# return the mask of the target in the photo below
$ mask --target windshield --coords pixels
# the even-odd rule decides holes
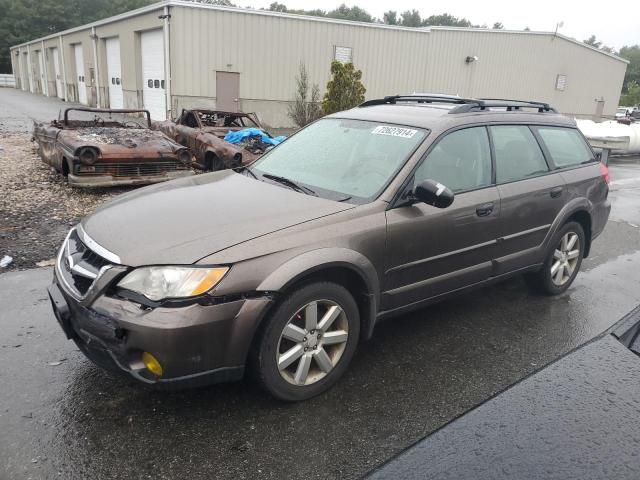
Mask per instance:
[[[257,175],[262,175],[283,177],[310,189],[316,194],[322,197],[345,201],[350,199],[358,203],[363,203],[376,197],[427,135],[426,131],[419,129],[366,121],[329,118],[320,120],[302,130],[277,147],[260,158],[250,170]]]
[[[145,129],[149,127],[148,120],[145,111],[141,110],[125,110],[115,111],[86,108],[69,108],[64,114],[60,112],[58,122],[71,128],[86,127],[112,127],[138,129]],[[66,115],[66,124],[64,121]]]

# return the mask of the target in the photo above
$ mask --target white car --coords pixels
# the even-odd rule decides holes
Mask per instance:
[[[615,117],[617,119],[625,118],[629,116],[630,116],[631,113],[633,109],[632,107],[620,107],[616,110]]]

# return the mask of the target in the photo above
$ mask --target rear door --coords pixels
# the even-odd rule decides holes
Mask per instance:
[[[520,269],[542,261],[543,253],[540,248],[554,220],[566,202],[567,196],[565,182],[559,173],[553,172],[533,131],[527,125],[497,125],[489,127],[494,151],[497,187],[500,196],[501,212],[498,230],[498,251],[496,259],[496,275]]]
[[[423,203],[416,203],[387,211],[388,249],[383,309],[390,310],[413,304],[490,278],[495,250],[500,204],[497,188],[492,183],[491,159],[487,129],[482,126],[460,129],[448,134],[436,143],[414,173],[413,186],[426,179],[436,180],[454,191],[455,197],[453,204],[443,210]]]

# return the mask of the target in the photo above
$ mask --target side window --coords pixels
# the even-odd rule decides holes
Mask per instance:
[[[438,142],[419,167],[415,174],[415,184],[427,179],[435,180],[450,188],[454,192],[464,191],[491,185],[491,161],[490,150],[487,132],[485,127],[475,127],[458,130],[451,133]]]
[[[558,167],[565,167],[577,165],[593,160],[593,156],[590,150],[586,145],[584,140],[576,130],[570,128],[552,127],[538,127],[537,131],[545,144],[553,160],[553,163]]]
[[[527,126],[511,125],[489,127],[491,132],[495,150],[496,174],[497,183],[505,183],[533,177],[549,171],[542,152],[533,134]]]

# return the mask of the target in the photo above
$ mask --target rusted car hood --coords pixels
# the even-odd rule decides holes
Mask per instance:
[[[148,129],[134,129],[111,127],[89,127],[77,129],[62,130],[59,135],[59,139],[74,149],[85,146],[97,147],[105,157],[111,154],[131,156],[133,151],[137,150],[146,152],[154,156],[158,156],[164,153],[173,153],[184,148],[165,136],[162,132]]]
[[[82,221],[84,229],[92,239],[121,258],[121,263],[130,266],[158,264],[191,264],[206,256],[238,244],[272,232],[351,208],[351,205],[302,194],[279,186],[263,182],[228,170],[176,180],[148,187],[125,194],[106,204]]]

